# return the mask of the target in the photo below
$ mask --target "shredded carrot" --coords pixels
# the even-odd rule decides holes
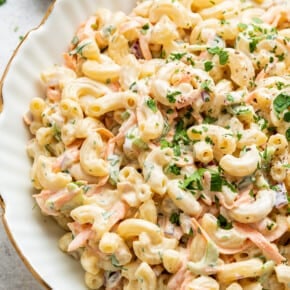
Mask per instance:
[[[279,253],[278,249],[274,247],[274,245],[269,242],[262,234],[253,228],[249,225],[244,224],[236,222],[234,226],[238,231],[246,236],[262,251],[264,255],[278,264],[279,264],[286,259]]]
[[[81,225],[76,222],[72,222],[74,223],[69,223],[68,226],[72,232],[74,236],[74,238],[71,242],[68,247],[68,252],[70,252],[76,250],[81,247],[85,246],[86,243],[90,238],[93,233],[92,229],[91,228],[92,226],[87,224]]]
[[[119,140],[124,138],[128,130],[137,123],[137,118],[135,113],[134,112],[130,112],[130,116],[121,126],[118,133],[113,139],[115,139],[112,141],[116,142],[119,141]]]
[[[67,169],[69,167],[74,163],[78,161],[79,161],[79,156],[80,156],[78,148],[75,146],[71,147],[67,150],[61,155],[57,158],[55,163],[53,165],[53,171],[56,172]]]
[[[76,58],[72,55],[71,55],[68,53],[63,53],[64,62],[67,67],[75,71],[77,70],[77,63]]]
[[[257,76],[255,80],[256,82],[259,81],[260,81],[266,77],[266,73],[264,69],[260,71]]]
[[[237,249],[231,249],[222,247],[218,245],[213,241],[212,240],[207,233],[201,226],[195,218],[192,218],[191,220],[194,228],[197,230],[199,230],[207,242],[211,242],[212,243],[216,246],[218,250],[221,254],[230,255],[236,254],[244,250],[249,247],[249,243],[246,243],[241,247]]]
[[[193,91],[191,95],[186,97],[182,95],[181,94],[181,98],[178,99],[175,106],[177,109],[181,109],[187,106],[192,105],[199,97],[200,99],[200,90],[197,89]]]
[[[243,204],[252,202],[254,199],[255,198],[251,197],[249,193],[250,193],[252,187],[250,187],[240,192],[240,193],[237,200],[236,201],[235,200],[233,204],[229,205],[225,202],[225,199],[222,193],[218,193],[218,191],[216,194],[218,197],[221,203],[226,209],[230,210],[234,208],[238,207]]]
[[[119,221],[124,218],[127,210],[127,207],[125,203],[120,201],[116,203],[110,210],[113,214],[109,217],[109,219],[108,223],[112,225],[112,226],[116,224]]]
[[[47,207],[46,204],[47,199],[52,196],[55,192],[54,192],[50,190],[43,190],[39,193],[41,194],[33,195],[33,196],[35,199],[42,212],[47,215],[57,216],[58,214],[58,212],[52,207]]]
[[[186,278],[187,266],[186,268],[187,261],[187,260],[183,262],[183,264],[179,270],[173,275],[169,281],[167,286],[169,290],[174,290],[178,289],[185,279]]]

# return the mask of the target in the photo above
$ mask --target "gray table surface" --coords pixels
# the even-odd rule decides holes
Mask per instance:
[[[6,0],[6,3],[0,6],[0,75],[2,75],[6,65],[21,37],[29,30],[39,24],[51,2],[50,0]],[[26,268],[8,239],[1,220],[0,223],[0,290],[39,290],[43,289],[40,285]],[[2,214],[0,210],[0,215]]]

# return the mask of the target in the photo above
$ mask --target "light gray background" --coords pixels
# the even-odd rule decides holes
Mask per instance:
[[[19,38],[32,28],[36,27],[40,22],[52,1],[48,0],[6,0],[6,3],[0,6],[0,75],[2,76],[7,63],[13,52],[19,42]],[[2,220],[1,218],[0,225],[0,290],[39,290],[43,289],[26,268],[14,249],[9,240],[3,227]],[[0,216],[2,213],[0,208],[0,210]]]

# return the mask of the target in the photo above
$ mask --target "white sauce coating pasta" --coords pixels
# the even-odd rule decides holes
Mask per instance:
[[[31,178],[33,186],[40,192],[34,196],[43,214],[53,216],[68,232],[60,239],[59,248],[79,260],[85,272],[84,279],[88,289],[162,290],[219,289],[290,289],[289,245],[290,213],[289,197],[290,187],[289,145],[290,137],[290,0],[147,0],[139,2],[129,15],[100,9],[79,27],[64,57],[64,64],[49,68],[40,74],[45,87],[45,96],[32,99],[24,120],[33,136],[27,147],[28,154],[32,159]]]

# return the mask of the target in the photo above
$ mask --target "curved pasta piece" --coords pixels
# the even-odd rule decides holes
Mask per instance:
[[[185,28],[190,28],[192,24],[192,20],[191,15],[190,15],[188,10],[184,9],[186,8],[178,2],[172,2],[165,0],[160,0],[160,1],[153,3],[154,4],[150,7],[149,14],[149,19],[151,23],[157,23],[163,15],[165,15],[169,17],[178,27]]]
[[[178,37],[178,33],[176,24],[172,21],[170,19],[167,15],[163,15],[153,28],[150,37],[150,42],[152,43],[161,44],[161,45],[169,43],[174,40],[179,38]]]
[[[190,139],[196,142],[199,141],[206,141],[212,143],[214,148],[213,152],[216,158],[219,159],[226,154],[232,154],[236,149],[236,141],[233,132],[230,130],[217,125],[196,125],[191,127],[187,130],[187,134]]]
[[[62,92],[62,99],[68,98],[73,99],[77,101],[82,97],[88,95],[98,98],[106,94],[111,92],[109,88],[101,83],[99,83],[88,78],[84,77],[82,77],[67,83],[64,87],[64,88]]]
[[[119,65],[113,63],[109,63],[103,64],[93,60],[88,60],[83,63],[82,67],[82,71],[84,75],[94,80],[104,83],[117,81],[120,76],[121,68]]]
[[[163,173],[162,167],[154,165],[155,164],[148,162],[144,163],[143,173],[145,178],[145,180],[148,184],[153,192],[155,192],[161,196],[165,194],[167,189],[168,184],[168,180],[167,176]]]
[[[111,111],[112,111],[125,108],[128,109],[133,109],[136,107],[137,103],[137,96],[135,93],[129,92],[118,92],[116,93],[110,93],[104,96],[97,99],[92,100],[87,106],[87,114],[91,117],[99,117]]]
[[[257,247],[261,249],[264,255],[278,264],[282,263],[285,259],[279,252],[279,251],[276,246],[275,246],[268,241],[262,234],[255,230],[250,226],[244,224],[236,223],[235,222],[234,227],[249,238]]]
[[[112,227],[119,221],[124,218],[126,211],[126,207],[124,203],[119,201],[109,210],[105,210],[96,204],[92,204],[84,205],[78,207],[71,211],[70,216],[77,222],[82,225],[87,223],[92,224],[92,230],[94,230],[94,236],[96,240],[100,240],[104,233],[109,232]]]
[[[228,52],[229,57],[228,59],[228,63],[231,73],[231,78],[235,83],[241,87],[249,87],[255,76],[255,71],[252,63],[250,59],[247,55],[242,52],[233,49],[227,48],[228,49],[224,49]]]
[[[258,277],[263,275],[263,273],[267,271],[269,267],[273,269],[273,264],[270,260],[270,262],[263,263],[261,260],[257,258],[253,258],[248,260],[230,263],[219,266],[217,276],[218,280],[222,282],[223,283],[228,283],[234,281],[238,280],[236,279],[251,278]]]
[[[153,139],[156,139],[160,137],[162,133],[164,126],[164,120],[162,114],[157,108],[153,111],[149,108],[147,104],[152,99],[146,99],[144,103],[141,107],[137,109],[137,117],[139,130],[141,139],[147,142]]]
[[[233,156],[234,155],[226,155],[221,158],[220,163],[221,168],[227,172],[229,174],[233,176],[243,177],[251,174],[256,170],[261,160],[259,153],[255,145],[248,147],[249,150],[245,152],[242,156],[238,158]]]
[[[213,241],[219,246],[223,248],[231,249],[235,249],[240,251],[244,244],[247,238],[243,235],[234,229],[234,228],[226,230],[218,227],[217,221],[216,217],[208,213],[207,213],[202,217],[201,221],[201,225],[205,230]]]
[[[103,159],[102,160],[101,155],[104,149],[104,143],[100,135],[96,132],[90,134],[83,143],[80,150],[80,162],[81,166],[86,173],[93,176],[100,177],[108,175],[109,171],[108,167],[108,163]]]
[[[189,282],[187,286],[186,285],[186,290],[195,290],[199,289],[208,290],[219,290],[220,288],[218,283],[214,278],[206,276],[201,276],[197,278],[196,278]]]
[[[202,209],[199,203],[191,193],[183,190],[180,188],[178,180],[171,180],[173,181],[169,181],[167,193],[177,207],[179,208],[185,213],[191,216],[198,216],[201,212]]]
[[[240,222],[245,223],[252,223],[257,222],[261,220],[267,216],[272,210],[275,204],[276,197],[276,193],[272,190],[260,190],[257,194],[254,202],[250,203],[243,203],[238,206],[228,210],[228,215],[233,219]]]
[[[135,255],[142,261],[147,263],[150,265],[154,265],[161,264],[162,262],[162,257],[165,250],[171,249],[175,249],[178,243],[176,239],[171,239],[165,238],[163,237],[161,242],[157,244],[152,244],[150,240],[150,236],[145,232],[144,232],[139,235],[139,239],[138,240],[133,242],[133,247]]]
[[[214,6],[204,9],[199,12],[203,19],[213,18],[220,19],[227,19],[232,17],[238,12],[240,8],[239,5],[237,5],[233,4],[233,1],[223,1],[219,3],[216,3],[219,1],[214,1]]]
[[[76,73],[72,70],[63,66],[60,66],[56,65],[42,72],[40,76],[42,81],[46,84],[49,85],[59,85],[61,89],[62,88],[66,85],[65,84],[71,81],[76,79]]]
[[[209,0],[200,1],[198,0],[193,0],[191,1],[193,6],[199,9],[202,9],[211,7],[224,1],[225,0],[213,0],[215,1]]]
[[[143,261],[137,269],[136,268],[135,276],[138,282],[138,289],[150,290],[154,290],[156,289],[157,279],[155,274],[151,267],[146,263],[144,262]]]
[[[266,134],[261,131],[257,129],[245,129],[247,130],[243,130],[240,138],[237,142],[237,147],[238,149],[242,149],[246,146],[256,145],[257,146],[261,146],[267,143],[267,138]]]
[[[67,173],[59,172],[55,172],[54,169],[54,165],[56,161],[56,158],[43,156],[44,155],[41,155],[37,158],[36,163],[36,174],[38,181],[42,187],[47,189],[54,190],[58,190],[65,187],[72,180],[71,176]]]
[[[138,236],[143,232],[147,233],[150,237],[152,242],[154,243],[158,243],[162,242],[163,237],[159,227],[155,224],[151,222],[139,219],[130,218],[125,220],[120,223],[117,229],[117,232],[122,238],[127,239],[136,236]]]

